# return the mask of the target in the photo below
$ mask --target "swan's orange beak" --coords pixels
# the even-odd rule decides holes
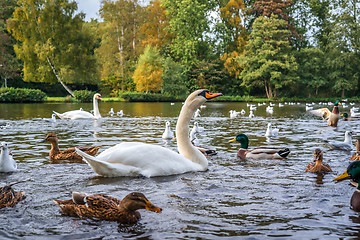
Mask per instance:
[[[205,96],[207,100],[220,96],[222,96],[222,93],[213,93],[207,92],[206,91]]]
[[[150,201],[147,201],[145,200],[146,203],[145,208],[147,210],[159,213],[163,212],[162,211],[162,209],[153,205]]]

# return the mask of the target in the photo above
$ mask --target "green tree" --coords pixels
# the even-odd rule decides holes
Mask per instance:
[[[247,87],[256,86],[261,86],[265,88],[265,91],[268,98],[277,97],[277,90],[291,83],[294,83],[297,79],[296,71],[298,66],[292,53],[292,49],[289,42],[291,33],[287,26],[286,20],[278,19],[276,15],[272,15],[270,18],[261,16],[256,19],[253,25],[253,30],[251,34],[244,54],[238,58],[239,63],[244,69],[240,75],[243,81],[242,85]]]
[[[16,0],[4,0],[0,2],[0,76],[4,81],[4,86],[7,87],[7,80],[8,80],[16,76],[20,75],[20,71],[21,65],[20,61],[17,59],[13,47],[15,40],[9,33],[6,28],[6,23],[7,19],[11,18],[16,6]]]
[[[170,16],[170,20],[168,29],[174,36],[169,47],[172,55],[176,61],[180,61],[183,65],[189,66],[209,56],[211,50],[206,33],[209,33],[210,29],[209,24],[211,11],[215,5],[213,0],[210,1],[206,0],[163,0],[163,6],[166,7],[168,15]]]
[[[139,58],[137,66],[133,76],[133,79],[136,85],[136,90],[142,92],[160,92],[162,84],[162,76],[163,72],[162,65],[163,60],[158,50],[148,45],[145,49],[143,54]]]
[[[23,73],[25,81],[54,83],[59,81],[70,94],[73,95],[71,90],[67,87],[65,83],[94,83],[97,77],[96,66],[96,61],[92,53],[94,43],[89,32],[83,26],[84,20],[84,13],[76,14],[77,8],[76,2],[69,3],[67,0],[19,0],[12,19],[8,19],[8,29],[18,42],[14,47],[16,54],[24,63]]]
[[[302,83],[303,83],[308,91],[309,98],[313,92],[308,90],[315,90],[315,95],[318,95],[319,88],[326,86],[328,83],[325,64],[324,63],[325,59],[325,55],[323,51],[319,48],[302,48],[299,52],[297,56],[299,67],[298,73]]]
[[[162,93],[170,94],[176,96],[187,96],[188,93],[187,88],[185,84],[186,84],[187,77],[185,71],[185,67],[180,64],[173,61],[171,57],[167,57],[164,61],[163,66],[163,73],[162,77],[163,81],[162,88]]]
[[[103,81],[107,79],[112,79],[113,76],[120,81],[120,86],[121,90],[127,90],[129,86],[126,83],[131,77],[134,66],[137,58],[140,54],[142,50],[140,42],[141,41],[139,28],[143,23],[143,8],[139,5],[137,0],[117,0],[119,1],[104,0],[102,3],[102,7],[100,10],[100,14],[104,21],[100,26],[101,40],[100,46],[96,51],[96,56],[98,57],[101,68],[101,77]]]

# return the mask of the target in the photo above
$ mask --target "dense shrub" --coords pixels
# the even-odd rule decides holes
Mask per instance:
[[[76,100],[80,102],[92,102],[94,94],[96,93],[91,91],[85,90],[77,90],[73,92],[74,95]]]
[[[16,88],[0,88],[0,102],[43,102],[46,97],[47,97],[45,93],[40,90],[36,89]]]
[[[174,96],[163,94],[154,93],[150,93],[130,92],[117,91],[115,94],[116,97],[122,98],[126,101],[133,102],[161,102],[180,101],[184,101],[185,99],[186,98],[181,98]]]

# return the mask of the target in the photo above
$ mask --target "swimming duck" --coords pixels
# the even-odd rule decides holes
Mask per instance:
[[[360,120],[360,118],[351,116],[349,117],[350,116],[346,113],[344,113],[339,116],[342,117],[344,121],[347,121]]]
[[[2,142],[0,146],[1,153],[0,154],[0,172],[12,172],[17,170],[17,165],[10,151],[9,150],[8,145],[6,142]]]
[[[166,122],[165,130],[162,135],[162,138],[165,139],[170,140],[174,138],[174,134],[170,127],[171,125],[169,121]]]
[[[342,181],[346,179],[351,179],[356,182],[359,182],[360,178],[360,161],[355,161],[351,163],[350,164],[347,168],[344,173],[337,177],[332,180],[339,182]],[[351,206],[354,211],[360,212],[360,187],[358,184],[357,188],[353,194],[351,198],[350,203]]]
[[[345,134],[345,138],[344,142],[335,141],[331,141],[325,140],[323,141],[333,149],[348,151],[351,151],[352,149],[352,138],[353,132],[351,131],[346,131]]]
[[[335,127],[337,127],[338,120],[340,119],[340,115],[338,105],[341,105],[341,102],[337,100],[334,104],[334,106],[332,112],[330,112],[330,110],[326,108],[324,108],[308,111],[311,113],[317,116],[319,116],[323,118],[323,120],[327,120],[328,122],[328,126]]]
[[[360,139],[358,139],[360,138],[356,139],[355,143],[356,151],[352,156],[350,159],[351,160],[356,161],[360,160]]]
[[[236,141],[240,143],[241,147],[238,152],[238,156],[242,159],[248,158],[259,159],[283,159],[287,157],[290,152],[291,151],[287,148],[283,149],[274,148],[270,148],[266,147],[256,148],[252,150],[247,150],[248,148],[249,141],[248,137],[244,134],[239,134],[234,138],[228,142],[232,142]]]
[[[306,172],[332,172],[332,171],[331,167],[327,164],[323,162],[323,153],[321,149],[317,148],[314,152],[314,159],[307,167],[305,171]]]
[[[138,209],[144,209],[155,212],[160,213],[162,209],[153,205],[144,195],[145,194],[134,192],[129,194],[122,200],[120,200],[110,196],[99,194],[87,195],[89,194],[78,192],[72,192],[72,200],[53,200],[60,208],[62,213],[68,216],[79,217],[84,219],[89,218],[99,220],[116,221],[122,223],[135,223],[139,220],[141,216]]]
[[[275,137],[278,136],[279,129],[278,128],[274,128],[274,130],[271,126],[273,125],[270,123],[268,123],[268,126],[266,131],[265,136],[269,138],[271,137]]]
[[[40,141],[42,142],[46,142],[47,141],[51,143],[51,149],[49,153],[50,160],[69,160],[75,162],[83,162],[82,157],[77,154],[74,147],[66,149],[67,150],[60,151],[58,144],[58,139],[57,135],[53,133],[49,133],[44,140]],[[92,155],[92,156],[96,154],[101,146],[79,146],[81,147],[77,147],[88,154]]]
[[[99,111],[98,104],[98,100],[102,100],[101,95],[98,93],[96,93],[93,98],[93,108],[94,114],[92,114],[92,113],[80,110],[75,110],[66,112],[61,114],[54,111],[53,112],[61,119],[69,119],[73,120],[80,119],[97,119],[101,118],[101,115]]]
[[[208,162],[205,156],[197,149],[193,146],[189,138],[189,123],[193,115],[200,105],[211,99],[223,95],[220,93],[212,93],[205,89],[195,91],[188,96],[180,112],[177,123],[176,128],[177,143],[179,154],[169,149],[156,145],[137,142],[124,142],[116,145],[104,151],[96,157],[91,156],[76,148],[76,150],[98,175],[109,177],[122,176],[137,176],[141,175],[146,177],[165,176],[194,171],[205,171],[208,167]]]
[[[16,184],[20,182],[16,182],[14,183],[8,184],[0,188],[0,209],[2,208],[9,207],[13,207],[21,200],[25,198],[24,194],[26,193],[24,192],[17,192],[12,189],[12,187],[15,183]]]

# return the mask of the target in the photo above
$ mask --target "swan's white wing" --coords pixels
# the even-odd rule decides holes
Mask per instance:
[[[95,118],[93,117],[95,116],[88,112],[80,110],[72,110],[74,111],[69,111],[61,114],[54,111],[53,111],[59,118],[64,119],[71,119],[73,120],[78,119],[82,119]]]
[[[85,158],[91,167],[99,174],[100,169],[95,170],[95,168],[99,168],[98,164],[102,168],[109,167],[109,172],[113,173],[117,168],[119,171],[117,176],[133,176],[135,171],[136,172],[147,177],[172,175],[179,174],[191,171],[201,171],[206,170],[199,165],[187,159],[181,155],[175,152],[157,145],[139,143],[125,142],[114,146],[104,151],[95,158],[90,156],[86,156],[77,150],[78,153]],[[104,176],[109,176],[109,174],[104,173],[104,169],[101,170]],[[124,165],[127,169],[124,169]]]
[[[308,112],[316,116],[323,117],[321,118],[327,119],[330,115],[331,113],[329,109],[327,108],[320,108],[322,109],[311,110]]]

